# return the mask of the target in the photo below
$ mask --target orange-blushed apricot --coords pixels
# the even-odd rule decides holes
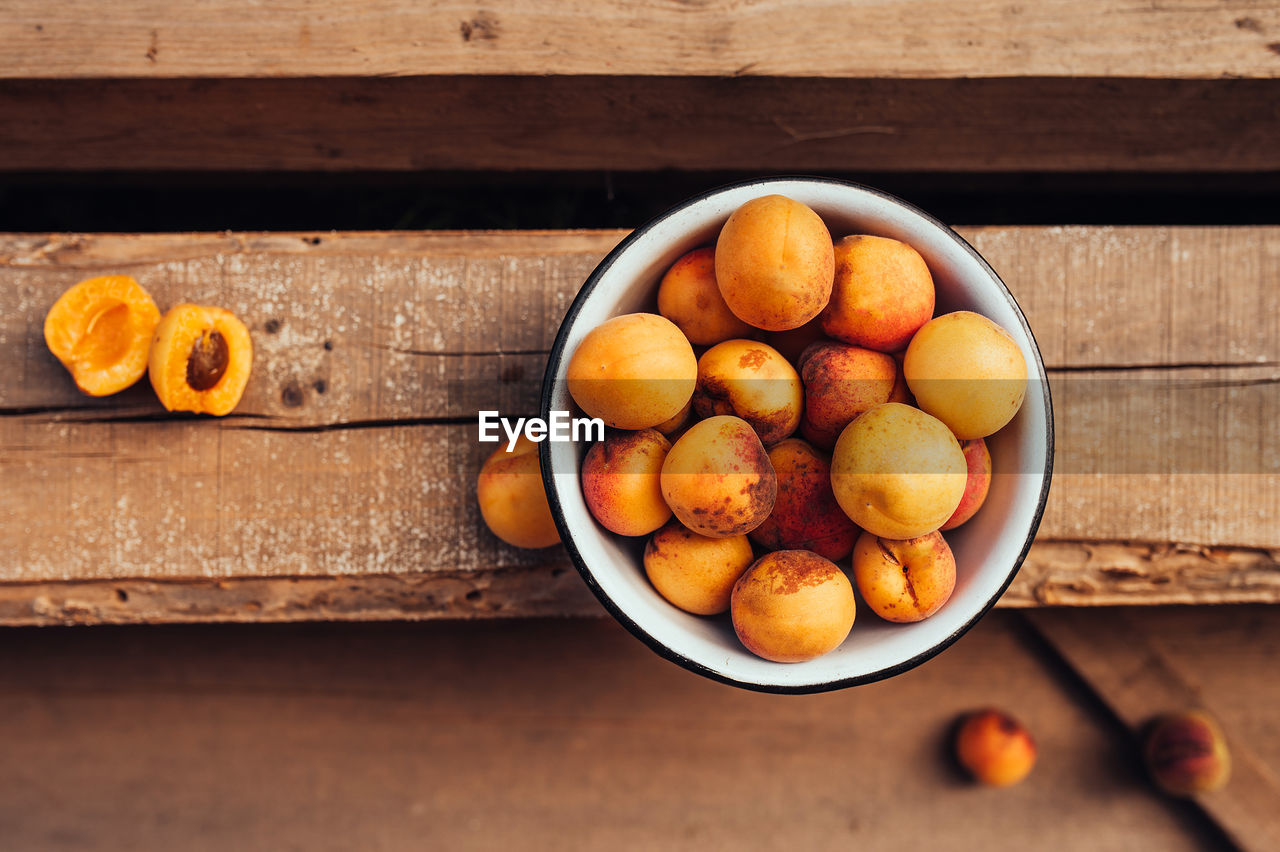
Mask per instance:
[[[855,582],[863,599],[876,614],[888,621],[899,623],[918,622],[933,615],[945,605],[954,590],[956,578],[956,565],[951,549],[941,534],[936,531],[923,536],[905,540],[886,539],[864,532],[858,539],[853,551],[852,568]]]
[[[776,495],[777,479],[766,452],[754,430],[741,418],[719,414],[696,423],[685,432],[666,455],[660,478],[662,495],[676,516],[686,527],[707,537],[722,538],[746,534],[762,523],[772,511]]]
[[[232,411],[240,400],[250,375],[253,357],[252,342],[247,328],[234,314],[220,307],[181,304],[169,310],[156,327],[150,353],[148,370],[151,383],[162,405],[169,411],[185,411],[223,416]]]
[[[935,303],[935,287],[927,264],[914,248],[894,239],[872,236],[856,235],[843,238],[834,247],[835,264],[834,283],[830,300],[821,316],[822,327],[829,336],[862,347],[888,353],[897,351],[907,346],[915,332],[931,318]]]
[[[834,249],[829,231],[817,213],[803,203],[775,194],[751,200],[740,206],[727,220],[718,237],[715,250],[715,274],[721,293],[733,314],[753,326],[769,331],[780,331],[800,327],[819,314],[830,299],[834,277]]]
[[[803,662],[823,655],[837,648],[849,634],[855,620],[855,599],[850,581],[834,563],[809,551],[787,550],[767,554],[751,566],[735,584],[731,600],[731,615],[736,634],[745,647],[756,655],[775,662]]]
[[[666,600],[681,609],[698,615],[714,615],[728,610],[734,584],[753,561],[753,551],[746,536],[719,538],[705,537],[689,530],[677,521],[672,521],[654,534],[646,546],[643,561],[646,573],[654,587]]]
[[[547,499],[540,471],[538,444],[522,434],[510,451],[503,447],[492,453],[482,466],[477,483],[477,498],[484,522],[496,536],[511,545],[530,549],[547,547],[558,543],[560,539]]]
[[[80,282],[63,293],[50,309],[44,322],[44,335],[47,346],[66,368],[81,391],[92,396],[103,396],[116,393],[136,383],[147,370],[148,354],[153,332],[160,319],[160,313],[150,295],[130,276],[112,275],[92,278]]]
[[[665,436],[652,428],[635,432],[616,431],[591,447],[584,460],[581,475],[584,498],[591,513],[604,527],[615,533],[628,536],[645,535],[658,529],[670,519],[672,513],[661,494],[660,477],[663,464],[671,445]]]
[[[751,540],[770,550],[810,550],[829,560],[842,559],[851,553],[859,530],[837,503],[831,486],[829,457],[802,440],[792,437],[773,446],[767,453],[778,480],[777,495],[772,513],[763,523],[750,533]]]
[[[723,342],[706,351],[698,361],[697,387],[692,398],[694,410],[701,418],[718,414],[735,415],[747,421],[756,432],[765,446],[770,446],[788,436],[800,425],[804,400],[804,387],[796,370],[781,354],[765,343],[738,339]]]
[[[754,329],[731,312],[719,290],[715,275],[715,250],[709,246],[692,251],[677,260],[664,276],[659,286],[657,300],[659,313],[676,324],[692,344],[703,346],[713,345],[729,339],[746,337],[754,333]]]
[[[589,417],[597,417],[613,428],[636,430],[657,426],[676,416],[692,396],[697,379],[697,360],[689,341],[675,324],[663,316],[647,313],[633,313],[612,318],[589,332],[577,346],[567,365],[567,383],[571,396]]]

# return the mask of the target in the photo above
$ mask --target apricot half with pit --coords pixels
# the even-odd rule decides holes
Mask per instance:
[[[250,375],[253,355],[252,342],[247,328],[234,314],[220,307],[181,304],[169,310],[156,327],[150,353],[148,370],[151,383],[161,403],[168,411],[185,411],[223,416],[231,412],[240,401]]]
[[[52,306],[45,319],[44,334],[47,346],[70,373],[79,389],[90,396],[105,396],[121,391],[137,382],[147,370],[149,348],[153,332],[160,319],[160,313],[151,297],[131,276],[113,275],[87,279],[69,288]]]

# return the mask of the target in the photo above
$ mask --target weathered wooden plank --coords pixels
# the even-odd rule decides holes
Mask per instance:
[[[0,711],[5,721],[7,770],[0,777],[0,821],[11,849],[304,849],[598,849],[908,850],[977,845],[995,852],[1040,848],[1074,850],[1153,848],[1175,852],[1223,848],[1211,825],[1188,807],[1153,793],[1124,739],[1087,694],[1028,643],[1019,620],[995,613],[937,660],[889,681],[823,696],[754,695],[707,681],[658,658],[612,622],[535,620],[508,623],[139,630],[9,632],[0,660]],[[953,769],[945,746],[956,715],[988,704],[1004,706],[1026,721],[1039,741],[1040,761],[1023,785],[996,793],[976,789]]]
[[[935,0],[875,0],[849,5],[818,0],[741,2],[725,0],[698,3],[565,0],[508,2],[493,10],[457,3],[380,0],[358,4],[313,0],[284,9],[243,0],[168,5],[141,0],[47,2],[10,0],[0,24],[0,73],[7,77],[231,77],[528,74],[736,75],[862,77],[1101,76],[1212,78],[1216,76],[1280,77],[1280,54],[1274,46],[1280,30],[1280,10],[1266,0],[1230,0],[1221,4],[1137,2],[1133,0],[1050,0],[1022,5],[984,0],[961,5]]]
[[[271,623],[320,620],[333,621],[425,620],[553,616],[605,616],[605,612],[578,577],[562,550],[554,547],[507,568],[472,567],[455,570],[424,564],[402,573],[341,576],[311,576],[148,579],[125,577],[115,579],[0,583],[0,626],[147,624],[175,622],[226,623]],[[1184,545],[1038,540],[998,607],[1155,605],[1213,603],[1274,603],[1280,599],[1280,553],[1247,549],[1190,547]]]
[[[1035,77],[922,80],[747,77],[470,77],[449,78],[14,80],[0,84],[0,171],[306,170],[310,171],[533,170],[713,170],[837,172],[898,171],[1002,172],[1037,171],[1259,172],[1280,170],[1280,83],[1273,80],[1218,79],[1198,80]]]
[[[1130,621],[1123,611],[1083,612],[1042,611],[1030,614],[1030,620],[1123,723],[1136,733],[1158,715],[1199,708],[1208,710],[1220,719],[1235,703],[1267,707],[1271,704],[1261,695],[1233,696],[1234,701],[1201,689],[1194,677],[1188,675],[1178,658],[1164,651],[1158,634],[1153,636],[1139,621]],[[1241,737],[1228,725],[1223,728],[1232,754],[1232,776],[1222,791],[1197,796],[1197,801],[1242,850],[1271,850],[1280,846],[1280,781],[1272,767],[1255,755],[1252,741]],[[1240,663],[1228,657],[1217,663],[1240,671]]]
[[[472,576],[482,586],[495,573],[564,564],[558,555],[520,553],[497,543],[482,527],[470,492],[485,449],[474,441],[474,413],[482,404],[518,414],[534,410],[546,347],[577,286],[620,232],[87,236],[9,236],[0,243],[0,359],[14,367],[0,384],[0,509],[8,533],[0,544],[0,580],[12,584],[1,597],[13,623],[150,619],[164,600],[196,619],[245,618],[253,602],[285,619],[297,616],[297,600],[341,599],[325,612],[378,613],[403,576]],[[1058,470],[1040,541],[1074,541],[1036,550],[1006,604],[1276,600],[1277,572],[1277,398],[1280,228],[979,228],[962,230],[1003,274],[1031,318],[1053,375],[1058,413]],[[134,273],[164,306],[185,299],[226,304],[249,322],[258,351],[254,376],[237,415],[220,421],[164,415],[145,385],[112,399],[80,397],[42,343],[40,319],[59,291],[80,278],[107,270]],[[177,594],[168,585],[112,603],[115,580],[266,579],[317,578],[300,586],[253,586],[241,595],[207,583]],[[367,588],[343,590],[331,577],[374,577]],[[43,583],[92,580],[100,585],[57,592]],[[1125,541],[1173,542],[1184,547],[1126,546]],[[521,613],[515,591],[498,609]],[[441,613],[466,610],[441,598]],[[560,605],[579,612],[580,599]]]

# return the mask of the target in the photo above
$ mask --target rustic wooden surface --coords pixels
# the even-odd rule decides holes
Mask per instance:
[[[1186,628],[1166,638],[1172,641],[1172,650],[1165,649],[1165,636],[1147,629],[1141,620],[1116,611],[1070,612],[1051,610],[1030,614],[1031,622],[1121,720],[1140,738],[1146,725],[1163,713],[1202,708],[1221,721],[1231,754],[1231,777],[1225,789],[1197,797],[1197,801],[1242,850],[1262,851],[1280,849],[1280,781],[1274,760],[1278,743],[1273,730],[1247,730],[1257,711],[1242,710],[1241,704],[1258,704],[1262,698],[1254,684],[1259,675],[1274,669],[1273,658],[1280,649],[1280,621],[1250,613],[1240,618],[1224,613],[1187,612],[1173,617]],[[1215,657],[1228,674],[1229,688],[1222,688],[1222,675],[1213,689],[1199,683],[1194,665],[1189,673],[1180,662],[1189,643],[1193,649],[1192,661]],[[1206,635],[1213,651],[1201,647]]]
[[[1028,635],[1015,613],[993,613],[944,655],[889,681],[823,696],[756,695],[706,681],[658,658],[609,620],[437,624],[11,631],[0,651],[0,713],[6,724],[5,771],[0,777],[0,819],[12,849],[410,849],[904,849],[1206,850],[1230,848],[1193,807],[1152,791],[1127,732]],[[1185,618],[1170,609],[1136,614],[1154,635],[1179,642],[1178,664],[1226,690],[1234,730],[1261,739],[1256,753],[1272,767],[1280,766],[1274,726],[1280,681],[1262,676],[1280,648],[1279,625],[1269,609],[1231,608]],[[961,712],[995,704],[1019,716],[1038,740],[1039,763],[1024,784],[1007,790],[975,789],[952,766],[945,747],[952,722]]]
[[[15,623],[194,619],[366,618],[595,612],[558,549],[525,553],[497,543],[480,522],[471,489],[486,448],[475,441],[475,410],[487,406],[518,415],[535,411],[545,354],[562,314],[589,269],[622,235],[618,232],[279,234],[5,237],[0,242],[0,358],[12,366],[0,385],[0,518],[0,620]],[[1054,228],[967,228],[962,231],[1001,271],[1035,327],[1054,385],[1058,435],[1056,479],[1039,540],[1004,605],[1275,601],[1280,587],[1276,419],[1280,348],[1280,230],[1272,228]],[[256,344],[254,376],[237,413],[223,420],[166,415],[145,383],[114,398],[82,397],[41,342],[41,317],[60,291],[81,278],[107,270],[133,273],[164,307],[182,300],[226,305],[249,323]],[[1156,428],[1152,413],[1169,418],[1172,429]]]
[[[1131,0],[1042,0],[1030,4],[987,0],[958,4],[938,0],[870,0],[856,4],[782,0],[636,3],[625,0],[521,0],[490,6],[402,0],[373,0],[355,5],[334,0],[307,0],[285,14],[252,0],[170,4],[139,0],[62,0],[9,0],[0,23],[0,73],[7,77],[236,77],[503,74],[586,74],[879,77],[1080,76],[1211,78],[1225,76],[1280,77],[1280,9],[1268,2],[1154,3]]]
[[[1010,77],[929,80],[747,77],[501,77],[449,78],[18,80],[0,82],[0,172],[279,170],[368,171],[470,170],[651,170],[664,169],[839,172],[896,171],[1004,172],[1032,171],[1259,172],[1280,170],[1278,80]]]

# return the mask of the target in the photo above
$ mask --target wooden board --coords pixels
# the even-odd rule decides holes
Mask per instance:
[[[8,623],[121,620],[300,618],[309,614],[350,618],[596,611],[575,586],[560,551],[522,552],[499,544],[483,527],[473,503],[473,479],[486,450],[474,440],[476,409],[489,406],[516,415],[534,412],[546,351],[570,299],[595,262],[622,236],[618,232],[436,233],[377,234],[73,235],[0,237],[0,360],[13,367],[0,382],[0,512],[6,533],[0,543],[0,612]],[[1038,544],[1006,604],[1277,600],[1277,417],[1280,346],[1280,228],[970,228],[962,231],[1003,275],[1031,319],[1053,377],[1058,424],[1057,475]],[[236,415],[220,421],[164,415],[145,383],[111,399],[81,397],[42,343],[40,321],[57,294],[78,279],[106,271],[134,273],[164,306],[185,300],[226,305],[250,324],[257,348],[254,377]],[[530,584],[511,576],[558,570],[555,596],[527,598]],[[1152,427],[1152,411],[1176,424],[1176,435]]]
[[[228,0],[176,5],[137,0],[45,2],[41,0],[9,0],[0,23],[0,73],[7,77],[236,77],[503,74],[620,74],[649,75],[888,77],[1075,76],[1216,78],[1280,76],[1280,12],[1273,3],[1235,0],[1218,4],[1137,2],[1133,0],[1043,0],[1031,4],[983,0],[962,4],[932,0],[870,0],[855,4],[784,0],[632,3],[625,0],[518,0],[489,7],[453,3],[374,0],[358,4],[313,0],[283,10],[247,0]]]
[[[1198,802],[1242,850],[1273,850],[1280,846],[1280,775],[1262,755],[1275,759],[1276,745],[1272,736],[1247,736],[1234,723],[1254,721],[1248,733],[1257,734],[1259,713],[1249,708],[1274,706],[1263,691],[1275,691],[1276,679],[1258,676],[1273,669],[1272,661],[1280,634],[1276,619],[1236,618],[1220,613],[1213,616],[1195,612],[1146,618],[1117,611],[1080,613],[1046,611],[1031,614],[1031,622],[1136,736],[1159,715],[1203,708],[1221,722],[1231,755],[1231,777],[1225,789],[1196,797]],[[1207,632],[1218,651],[1216,665],[1200,666],[1220,687],[1225,681],[1235,688],[1206,690],[1181,662],[1183,656],[1203,662],[1206,651],[1182,640],[1182,653],[1164,651],[1162,639],[1191,636],[1200,637]],[[1169,630],[1170,622],[1184,626],[1184,630]],[[1224,643],[1227,635],[1236,641]]]
[[[610,621],[535,620],[463,624],[10,631],[0,658],[0,713],[6,721],[6,771],[0,778],[0,822],[13,849],[352,849],[878,849],[1096,850],[1111,849],[1211,850],[1228,847],[1190,807],[1152,792],[1125,737],[1057,665],[1041,656],[1010,613],[994,613],[943,656],[890,681],[817,697],[757,695],[712,683],[660,659]],[[1007,707],[1030,727],[1038,741],[1039,762],[1024,784],[1004,791],[978,789],[963,779],[947,757],[948,732],[957,714],[991,704]],[[1276,695],[1264,686],[1231,694],[1235,706]],[[1231,653],[1206,658],[1231,669]]]
[[[900,171],[1002,172],[1039,171],[1259,172],[1280,170],[1279,81],[1222,78],[1195,80],[1035,77],[925,80],[737,77],[526,77],[257,79],[17,80],[0,83],[0,171],[317,170],[323,171],[520,170],[641,170],[688,169],[839,172]]]

